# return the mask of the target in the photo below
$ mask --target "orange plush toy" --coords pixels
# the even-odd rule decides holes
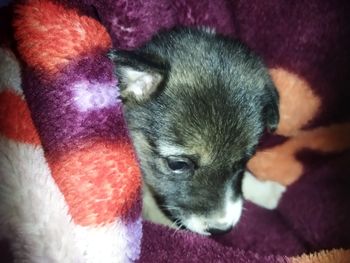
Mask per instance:
[[[289,185],[296,181],[303,173],[303,165],[302,161],[298,160],[298,153],[306,149],[328,154],[340,152],[350,148],[350,123],[336,123],[324,126],[304,129],[317,115],[320,111],[322,106],[322,98],[315,93],[307,82],[297,75],[280,68],[270,69],[270,73],[280,94],[280,122],[276,134],[285,137],[284,141],[278,145],[260,150],[250,161],[248,165],[249,169],[258,177],[264,180],[272,180],[277,181],[285,185]]]

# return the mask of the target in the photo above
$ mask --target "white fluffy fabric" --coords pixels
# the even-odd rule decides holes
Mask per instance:
[[[86,263],[115,262],[128,262],[127,251],[130,246],[127,241],[131,227],[118,219],[113,224],[97,227],[84,227],[77,225],[72,222],[63,196],[57,187],[52,178],[41,148],[36,146],[18,143],[0,136],[0,236],[10,239],[15,257],[18,262],[40,262],[75,263],[82,262]],[[141,223],[140,219],[134,223],[136,229]],[[131,250],[130,255],[135,254]]]
[[[0,49],[0,92],[4,89],[10,89],[10,88],[20,95],[22,94],[21,83],[20,67],[18,62],[15,57],[15,56],[11,51],[1,48]]]
[[[47,165],[45,161],[42,149],[31,145],[18,143],[2,137],[0,140],[0,198],[2,201],[0,204],[0,215],[1,219],[0,228],[2,235],[10,239],[15,257],[19,262],[79,262],[75,259],[83,258],[76,247],[74,240],[74,226],[71,222],[66,204],[62,195],[58,190],[51,176]]]
[[[277,209],[279,202],[282,197],[284,192],[286,191],[286,187],[276,182],[270,181],[264,181],[260,180],[250,173],[251,172],[246,171],[243,178],[242,186],[242,190],[244,198],[259,206],[263,207],[267,209]]]
[[[141,244],[130,244],[135,239],[130,240],[130,235],[138,235],[135,240],[141,241],[141,226],[141,219],[127,224],[119,219],[108,225],[93,227],[85,227],[75,224],[71,218],[63,195],[59,190],[52,177],[41,147],[17,142],[0,135],[0,239],[9,239],[16,262],[45,263],[99,263],[104,262],[109,263],[128,262],[137,258],[139,251],[133,251],[134,247],[139,248]],[[0,92],[11,89],[23,99],[19,66],[14,56],[10,51],[0,48]]]

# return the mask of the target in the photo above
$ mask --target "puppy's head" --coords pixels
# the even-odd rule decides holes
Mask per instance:
[[[238,42],[203,30],[189,29],[176,29],[171,31],[160,33],[144,46],[134,51],[112,52],[108,55],[116,63],[116,73],[119,79],[121,95],[125,106],[125,114],[140,162],[144,177],[144,182],[152,192],[160,208],[173,220],[191,230],[202,234],[219,233],[230,229],[239,219],[242,208],[241,180],[246,163],[255,151],[258,142],[265,129],[274,130],[278,122],[278,96],[266,69],[260,59]]]

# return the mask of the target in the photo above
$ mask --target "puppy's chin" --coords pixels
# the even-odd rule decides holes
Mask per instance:
[[[241,216],[243,204],[242,198],[238,198],[237,200],[233,201],[229,201],[225,202],[225,207],[223,212],[218,213],[214,213],[210,216],[202,216],[194,214],[182,221],[183,225],[188,229],[194,232],[204,235],[218,234],[225,233],[229,232],[238,222]]]
[[[144,184],[143,189],[143,208],[142,212],[144,220],[146,220],[158,224],[164,225],[178,230],[181,226],[193,232],[203,235],[207,236],[211,235],[210,231],[215,229],[217,233],[223,232],[222,233],[226,232],[236,225],[240,218],[242,210],[243,202],[241,198],[239,198],[234,201],[229,200],[225,200],[224,211],[219,213],[214,213],[210,216],[204,216],[195,214],[182,218],[176,223],[169,219],[165,214],[159,207],[148,186]]]

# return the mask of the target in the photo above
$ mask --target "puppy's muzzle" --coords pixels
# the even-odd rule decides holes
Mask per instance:
[[[215,228],[210,228],[207,230],[210,234],[214,235],[218,235],[225,234],[231,231],[233,227],[233,225],[228,226],[228,228],[225,224],[224,226],[220,225],[221,226],[215,226]]]
[[[234,201],[230,201],[225,204],[224,213],[214,213],[209,217],[201,216],[194,214],[187,218],[183,223],[189,230],[205,235],[218,234],[224,234],[230,231],[238,222],[241,215],[242,207],[243,200],[240,198]]]

